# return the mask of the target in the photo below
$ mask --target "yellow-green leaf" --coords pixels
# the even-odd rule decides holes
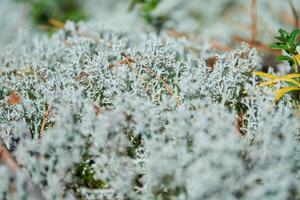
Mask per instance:
[[[278,77],[279,76],[277,76],[267,73],[257,71],[252,73],[254,74],[254,75],[266,78],[274,79]]]
[[[272,80],[260,83],[259,86],[260,87],[267,86],[273,84],[277,82],[283,81],[284,82],[288,82],[292,83],[297,86],[300,86],[300,83],[295,80],[291,78],[280,77],[276,77],[278,78],[275,78]]]
[[[299,66],[300,64],[300,54],[298,54],[294,56],[294,57],[297,62]]]
[[[299,78],[300,76],[300,74],[289,74],[281,77],[285,78]]]
[[[273,79],[279,78],[278,77],[280,76],[273,75],[268,73],[260,72],[257,71],[252,74],[266,78]],[[300,78],[300,74],[287,74],[289,75],[281,76],[281,78]],[[300,60],[300,57],[299,58]]]
[[[291,91],[300,90],[300,87],[284,87],[286,88],[282,88],[273,92],[277,93],[276,94],[275,101],[277,102],[287,93]]]

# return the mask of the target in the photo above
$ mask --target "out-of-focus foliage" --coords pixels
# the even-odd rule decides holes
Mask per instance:
[[[48,24],[49,19],[54,19],[59,20],[64,22],[68,20],[77,21],[82,20],[86,18],[86,14],[82,7],[83,5],[83,1],[79,0],[25,0],[15,0],[18,2],[26,3],[29,8],[29,14],[31,17],[34,23],[39,25],[44,24],[42,25]]]
[[[18,30],[25,27],[28,27],[30,24],[26,18],[27,14],[26,9],[20,5],[16,4],[14,1],[8,0],[1,0],[0,3],[0,11],[1,15],[0,20],[0,28],[1,26],[0,33],[0,47],[3,45],[8,43],[16,38],[18,34]]]
[[[153,13],[156,8],[160,2],[162,0],[131,0],[130,8],[129,9],[130,11],[134,9],[137,5],[139,7],[138,9],[140,13],[140,14],[145,21],[147,23],[155,28],[158,33],[161,31],[165,23],[168,19],[168,16],[166,15],[153,15]]]

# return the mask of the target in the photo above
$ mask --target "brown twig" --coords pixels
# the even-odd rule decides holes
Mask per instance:
[[[240,42],[245,42],[249,44],[251,48],[255,48],[259,51],[267,52],[272,53],[272,54],[277,56],[281,55],[281,52],[278,50],[272,49],[267,45],[257,41],[256,42],[255,44],[251,43],[252,42],[248,40],[238,36],[233,36],[232,39],[233,41]]]
[[[174,91],[159,75],[154,71],[148,67],[144,65],[142,65],[143,69],[145,70],[153,76],[160,82],[164,85],[162,86],[165,87],[167,91],[170,95],[175,97],[176,101],[176,105],[179,106],[181,103],[180,98],[176,95]],[[132,65],[132,63],[136,63],[136,61],[123,53],[120,54],[125,58],[119,62],[118,65],[124,64],[128,65],[131,69],[134,69]],[[111,67],[114,67],[116,65],[111,65]]]
[[[294,25],[296,28],[300,27],[298,14],[297,13],[297,9],[296,11],[295,5],[293,0],[289,0],[289,2],[294,18]]]
[[[56,19],[51,18],[51,19],[48,20],[48,23],[49,25],[59,29],[65,29],[65,23]],[[98,42],[100,39],[100,38],[91,34],[87,32],[84,32],[76,31],[76,34],[80,36],[88,38],[94,40],[94,42]],[[65,41],[65,44],[70,47],[72,47],[72,45],[73,45],[71,41]]]
[[[294,18],[290,16],[286,13],[282,13],[279,15],[279,19],[283,22],[291,25],[294,25]]]
[[[216,49],[223,51],[230,51],[234,49],[226,45],[220,43],[220,42],[214,40],[212,41],[211,42],[212,46]]]
[[[146,84],[147,86],[147,82],[145,78],[140,76],[138,71],[134,68],[132,67],[131,63],[132,63],[136,62],[132,60],[127,57],[125,57],[125,58],[116,64],[110,64],[109,67],[111,68],[115,67],[119,65],[125,64],[126,65],[134,72],[138,79],[142,81],[142,83]],[[146,87],[145,88],[146,90]]]
[[[167,91],[170,95],[175,97],[176,101],[176,105],[178,106],[182,103],[181,102],[179,98],[175,93],[173,89],[160,77],[157,73],[148,67],[147,66],[143,66],[144,69],[151,74],[157,78],[163,85],[165,87]]]
[[[52,109],[51,105],[48,105],[47,109],[44,115],[41,125],[40,133],[40,137],[41,137],[43,136],[45,131],[45,127],[47,122]]]
[[[175,29],[171,28],[167,31],[168,36],[173,37],[177,39],[180,38],[184,38],[191,39],[191,35],[188,34],[188,33],[176,31]]]
[[[252,21],[251,28],[251,44],[255,44],[257,40],[257,4],[256,0],[251,0],[251,17]]]
[[[236,120],[235,128],[236,132],[239,137],[243,137],[246,135],[242,132],[241,127],[242,129],[244,119],[243,118],[243,114],[239,114]]]
[[[102,112],[102,108],[99,106],[95,104],[93,104],[94,109],[96,116],[100,116],[98,115]]]
[[[171,37],[172,37],[176,39],[183,38],[188,38],[186,39],[192,40],[196,38],[190,34],[183,32],[176,31],[175,29],[169,28],[167,34]],[[221,43],[215,40],[212,40],[211,43],[213,48],[223,51],[228,51],[232,50],[232,48]],[[188,47],[187,49],[193,53],[199,54],[201,50],[193,47]]]
[[[12,172],[15,176],[19,170],[19,166],[17,164],[15,160],[11,155],[10,153],[5,146],[1,144],[1,140],[0,143],[0,160],[2,160],[8,167]]]
[[[1,140],[0,141],[0,161],[3,161],[6,165],[11,171],[14,176],[18,176],[16,175],[20,172],[20,168],[16,161],[9,151],[5,146]],[[27,188],[29,195],[28,199],[38,200],[42,200],[44,199],[39,188],[35,186],[34,185],[31,179],[29,179],[28,183]]]

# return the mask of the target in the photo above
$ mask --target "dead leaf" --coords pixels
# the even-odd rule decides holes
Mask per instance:
[[[76,79],[75,80],[79,81],[80,80],[87,78],[88,74],[84,72],[80,72],[78,76],[74,78]]]
[[[124,64],[128,64],[135,63],[135,61],[129,57],[126,57],[117,64],[121,65]]]
[[[186,33],[177,31],[171,28],[167,30],[169,31],[166,33],[170,36],[178,39],[179,38],[184,38],[182,37],[187,38],[189,39],[191,37]]]
[[[12,105],[16,105],[20,103],[21,101],[21,96],[17,93],[19,92],[13,91],[10,95],[8,99],[8,104]]]
[[[66,46],[70,47],[69,48],[73,47],[73,44],[71,40],[67,39],[64,41],[64,42]]]
[[[214,56],[215,57],[211,57],[205,60],[207,67],[211,68],[209,69],[213,69],[213,68],[217,60],[218,59]]]
[[[48,20],[48,23],[53,26],[60,29],[64,29],[65,25],[65,23],[56,19],[51,18],[51,19]]]
[[[245,134],[241,129],[243,125],[244,117],[243,119],[243,114],[239,114],[236,120],[235,129],[238,136],[243,137],[245,136]]]
[[[93,104],[96,115],[97,117],[101,112],[102,110],[100,106],[94,104],[94,106]]]

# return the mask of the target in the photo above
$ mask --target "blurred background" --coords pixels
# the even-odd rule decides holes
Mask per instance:
[[[63,26],[67,20],[76,21],[92,21],[110,27],[129,29],[134,31],[153,32],[157,34],[167,33],[174,37],[180,37],[184,35],[191,38],[195,36],[204,38],[209,40],[215,48],[222,50],[227,50],[234,46],[237,42],[245,41],[263,51],[267,48],[266,44],[270,44],[274,35],[280,27],[290,31],[299,25],[298,15],[299,16],[300,1],[296,0],[187,0],[74,0],[0,0],[0,11],[1,15],[0,22],[0,45],[6,44],[15,38],[20,30],[24,30],[32,32],[32,34],[51,34]]]

